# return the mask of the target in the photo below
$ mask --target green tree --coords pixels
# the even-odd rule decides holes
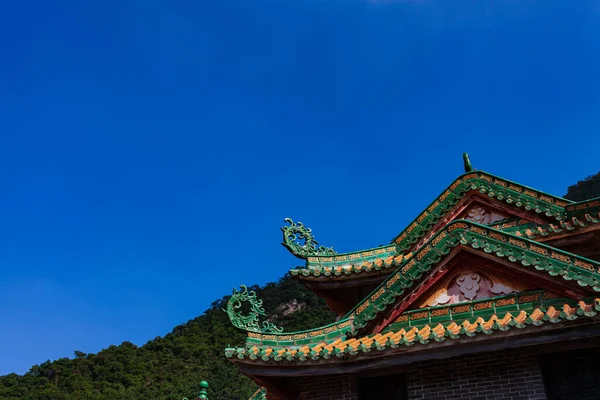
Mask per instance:
[[[600,197],[600,171],[596,174],[588,177],[584,179],[569,187],[567,193],[564,197],[571,200],[577,201],[581,201],[597,197]]]
[[[199,379],[206,379],[211,383],[210,400],[246,400],[257,386],[237,370],[234,365],[225,359],[223,352],[228,345],[242,345],[246,335],[232,326],[224,311],[229,295],[214,302],[201,316],[176,327],[164,337],[158,337],[139,347],[129,342],[110,346],[96,354],[88,354],[75,350],[73,359],[64,358],[34,366],[23,376],[12,374],[0,377],[0,399],[12,400],[140,400],[157,399],[180,400],[186,396],[190,398],[195,393]],[[310,328],[332,322],[336,318],[322,300],[289,276],[285,276],[276,283],[252,287],[264,301],[265,308],[276,321],[288,331]],[[291,314],[277,307],[281,304],[295,304],[297,310]]]

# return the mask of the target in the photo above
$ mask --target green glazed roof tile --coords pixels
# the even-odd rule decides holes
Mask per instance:
[[[459,177],[402,232],[392,240],[402,251],[406,251],[435,224],[444,217],[451,208],[467,193],[474,190],[510,204],[561,220],[566,216],[565,207],[571,204],[570,200],[551,195],[540,191],[481,171],[467,173]]]
[[[414,254],[407,259],[370,294],[343,318],[331,325],[302,332],[269,334],[248,332],[247,345],[260,347],[264,341],[275,341],[284,346],[290,345],[292,340],[294,346],[306,346],[317,341],[340,340],[366,327],[369,322],[375,319],[390,306],[396,303],[399,296],[408,295],[413,287],[419,283],[431,268],[441,261],[446,254],[459,245],[471,247],[475,252],[479,251],[526,267],[535,269],[584,287],[588,286],[600,292],[600,263],[527,239],[522,238],[512,234],[464,220],[457,220],[447,225]],[[289,354],[280,355],[286,359]],[[261,353],[261,357],[270,355]],[[256,357],[256,353],[249,356]]]
[[[267,393],[265,388],[263,387],[259,387],[248,400],[267,400]]]
[[[226,349],[225,356],[233,361],[240,360],[249,360],[274,364],[294,364],[318,361],[323,362],[336,362],[340,359],[350,359],[360,356],[379,355],[383,352],[392,352],[400,347],[444,341],[449,338],[454,339],[464,336],[473,337],[482,334],[488,335],[513,329],[522,329],[528,327],[540,326],[546,323],[554,324],[567,322],[580,318],[594,318],[600,310],[600,298],[595,298],[586,302],[582,301],[551,305],[547,307],[538,307],[528,310],[522,309],[511,312],[505,311],[492,314],[486,317],[476,316],[448,321],[444,323],[427,323],[418,327],[402,328],[372,335],[326,344],[320,343],[295,349],[264,347],[255,346],[244,348],[232,348]],[[335,354],[336,358],[331,360],[330,354]]]

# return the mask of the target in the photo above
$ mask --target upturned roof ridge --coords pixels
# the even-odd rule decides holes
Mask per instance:
[[[399,244],[399,250],[403,251],[408,249],[436,223],[468,192],[474,190],[510,204],[514,203],[518,207],[524,206],[525,210],[533,210],[537,213],[542,213],[560,220],[566,216],[565,207],[571,205],[573,201],[541,191],[537,189],[482,171],[473,170],[459,176],[418,215],[405,229],[392,239],[391,243]]]
[[[331,337],[346,334],[353,336],[364,328],[382,312],[395,303],[397,298],[402,295],[417,282],[436,264],[456,246],[467,245],[476,250],[482,251],[524,266],[547,272],[551,276],[560,276],[567,281],[574,281],[581,287],[589,286],[595,291],[600,292],[600,263],[572,253],[526,238],[466,220],[454,220],[449,223],[409,257],[376,288],[343,317],[336,322],[308,330],[293,332],[285,332],[279,331],[275,333],[248,332],[248,337],[283,336],[305,335],[308,340],[325,334]]]
[[[319,246],[310,228],[304,226],[301,222],[295,223],[289,218],[284,219],[291,225],[282,228],[284,239],[283,244],[291,253],[300,258],[307,260],[307,264],[311,262],[318,262],[320,258],[341,259],[362,253],[390,248],[390,246],[398,245],[397,252],[406,251],[450,210],[467,192],[477,190],[481,193],[520,207],[554,217],[559,221],[567,217],[566,206],[576,206],[590,201],[575,202],[483,171],[474,170],[459,176],[418,215],[414,220],[387,245],[378,246],[370,249],[338,253],[331,247]],[[297,240],[305,240],[302,246]]]
[[[575,280],[579,286],[589,286],[600,293],[600,263],[572,253],[526,238],[466,220],[455,220],[450,222],[408,258],[376,288],[343,317],[344,319],[353,318],[355,330],[359,330],[365,326],[390,304],[394,304],[397,297],[401,295],[428,271],[457,245],[469,245],[473,248],[502,258],[507,257],[511,262],[545,271],[552,275],[561,275],[566,281]]]
[[[258,362],[281,363],[288,363],[320,361],[331,359],[332,363],[342,359],[347,359],[372,352],[375,356],[384,351],[391,351],[400,347],[444,341],[448,338],[455,339],[463,336],[472,337],[481,333],[488,334],[507,331],[513,328],[521,329],[531,326],[539,326],[549,322],[553,324],[571,321],[582,317],[595,318],[600,310],[600,298],[593,298],[586,301],[570,301],[546,307],[542,305],[529,309],[498,311],[484,318],[480,316],[473,316],[469,318],[458,318],[443,322],[432,322],[419,327],[415,326],[374,334],[327,343],[317,343],[293,349],[275,349],[268,345],[264,346],[251,346],[244,348],[229,348],[225,350],[225,356],[230,359],[249,360]]]

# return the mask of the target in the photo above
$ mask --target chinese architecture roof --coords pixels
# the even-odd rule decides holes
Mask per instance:
[[[397,244],[403,250],[408,249],[420,238],[426,234],[429,228],[443,218],[452,207],[456,203],[469,192],[474,191],[502,202],[558,220],[566,219],[565,207],[573,202],[569,200],[557,197],[517,183],[494,176],[485,172],[478,172],[470,172],[459,177],[410,224],[406,229],[393,239],[393,243]]]
[[[350,253],[334,257],[314,257],[314,261],[309,261],[307,268],[299,268],[290,270],[292,276],[302,276],[310,279],[313,277],[335,277],[360,273],[364,274],[373,273],[380,273],[402,264],[407,256],[402,254],[398,254],[396,250],[396,246],[387,246],[358,252]]]
[[[473,169],[465,156],[465,174],[460,176],[388,245],[361,251],[337,254],[331,247],[320,246],[309,228],[286,218],[287,226],[283,228],[283,245],[297,257],[306,260],[306,266],[290,270],[292,274],[325,299],[341,317],[332,324],[298,332],[285,332],[267,320],[261,301],[244,287],[239,291],[235,290],[227,308],[232,324],[248,333],[245,346],[225,349],[226,357],[239,364],[266,367],[270,365],[293,366],[331,364],[348,361],[355,362],[371,357],[397,357],[411,347],[411,352],[453,339],[461,343],[515,334],[528,334],[551,329],[561,329],[580,323],[600,321],[600,263],[584,255],[600,260],[600,247],[588,242],[600,243],[600,199],[573,202]],[[258,390],[252,399],[264,398],[264,391]],[[331,304],[344,300],[345,304],[335,310]],[[351,299],[342,297],[356,288]],[[586,244],[586,251],[581,251],[580,243]]]
[[[416,286],[424,287],[423,282],[428,276],[428,272],[432,270],[456,247],[469,248],[470,252],[483,254],[488,258],[502,259],[507,262],[538,272],[548,278],[564,280],[571,286],[594,289],[592,291],[600,291],[600,264],[596,262],[532,240],[519,237],[513,234],[464,220],[458,220],[452,222],[439,232],[423,247],[409,257],[374,291],[357,305],[342,319],[335,324],[340,327],[347,327],[346,323],[352,325],[352,330],[361,330],[379,315],[390,311],[392,305],[397,303]],[[231,321],[240,328],[248,331],[250,335],[268,332],[279,332],[279,330],[259,330],[258,315],[251,324],[245,325],[237,323],[238,318],[234,316]],[[244,294],[241,298],[232,297],[232,304],[253,296]],[[436,271],[441,274],[446,271]]]
[[[542,241],[553,236],[591,227],[600,223],[600,199],[594,199],[592,200],[575,203],[567,208],[567,215],[564,221],[542,225],[527,223],[518,226],[506,227],[505,229],[514,231],[517,236],[523,236],[528,238]]]
[[[600,308],[600,298],[576,302],[563,299],[542,299],[547,294],[538,292],[499,298],[492,301],[483,301],[457,306],[448,306],[407,314],[408,319],[402,323],[394,324],[385,332],[363,336],[358,338],[340,339],[329,342],[320,342],[295,348],[267,345],[253,345],[249,347],[226,349],[225,353],[228,358],[246,359],[261,362],[288,364],[308,361],[335,362],[361,356],[376,356],[385,351],[390,352],[402,347],[428,343],[432,341],[439,342],[449,339],[456,339],[462,336],[471,337],[480,334],[488,335],[492,333],[537,326],[547,323],[551,324],[564,323],[580,318],[590,318],[596,316]],[[453,315],[452,308],[459,310]]]
[[[589,223],[597,223],[600,200],[576,203],[569,200],[554,196],[481,171],[475,172],[471,171],[459,177],[411,223],[408,227],[392,240],[391,244],[367,250],[338,254],[333,249],[318,245],[311,230],[300,223],[295,223],[290,219],[285,220],[291,225],[283,228],[284,236],[284,245],[296,256],[306,260],[305,268],[295,268],[290,271],[292,275],[305,280],[355,278],[355,273],[365,274],[381,274],[388,270],[401,264],[403,260],[424,243],[423,238],[428,239],[437,224],[443,223],[438,228],[442,229],[444,222],[450,222],[457,204],[469,197],[492,198],[508,205],[514,210],[529,213],[532,219],[516,218],[510,219],[491,225],[498,229],[510,231],[526,230],[532,239],[536,234],[534,230],[541,232],[558,232],[564,229],[570,229],[581,224],[575,215],[579,215]],[[479,223],[486,216],[475,215],[472,220]],[[593,213],[587,216],[580,211],[588,208]],[[305,245],[299,245],[298,240],[305,240]]]

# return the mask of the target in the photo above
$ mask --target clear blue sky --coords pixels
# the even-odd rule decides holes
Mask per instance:
[[[468,151],[475,167],[562,196],[571,183],[599,171],[600,122],[600,1],[406,1],[330,0],[108,1],[18,1],[5,2],[0,18],[0,228],[0,373],[25,372],[31,365],[73,354],[74,349],[90,353],[127,340],[139,345],[202,313],[211,303],[241,283],[253,284],[274,281],[299,262],[280,245],[280,227],[288,216],[312,226],[319,242],[345,252],[387,243],[461,172],[461,152]]]

